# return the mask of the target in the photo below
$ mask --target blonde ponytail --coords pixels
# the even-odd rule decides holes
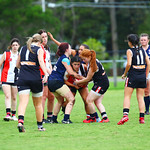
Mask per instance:
[[[33,40],[33,39],[34,38],[30,37],[27,42],[27,46],[28,50],[32,53],[34,53],[31,48],[31,44]]]

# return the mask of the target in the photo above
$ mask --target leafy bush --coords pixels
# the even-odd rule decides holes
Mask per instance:
[[[106,54],[106,49],[102,44],[102,43],[94,38],[90,38],[88,39],[84,42],[82,43],[87,45],[91,48],[90,49],[95,51],[97,55],[97,59],[102,60],[106,59],[108,56],[107,52]]]

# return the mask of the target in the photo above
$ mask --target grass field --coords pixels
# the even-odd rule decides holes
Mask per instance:
[[[146,124],[139,124],[138,120],[139,116],[138,105],[134,91],[131,101],[131,107],[129,117],[129,121],[125,124],[121,126],[118,126],[117,123],[122,117],[124,84],[124,82],[119,82],[117,87],[114,88],[112,82],[109,89],[104,96],[103,103],[106,109],[110,122],[110,123],[101,124],[99,123],[83,124],[82,121],[86,118],[83,104],[82,100],[78,94],[76,97],[76,101],[75,105],[71,114],[71,119],[73,122],[73,124],[62,124],[61,121],[63,117],[60,112],[58,119],[59,124],[45,124],[46,132],[39,132],[37,129],[35,114],[34,108],[31,99],[27,108],[25,118],[25,123],[26,133],[19,133],[17,129],[17,122],[6,122],[2,120],[5,115],[5,110],[4,95],[2,91],[0,91],[0,99],[1,103],[0,108],[0,150],[47,150],[101,150],[143,150],[141,149],[148,150],[150,146],[150,116],[145,116]]]

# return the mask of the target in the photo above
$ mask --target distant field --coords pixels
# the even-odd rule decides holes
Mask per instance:
[[[106,109],[108,116],[110,120],[110,123],[100,124],[101,123],[83,124],[82,121],[86,118],[83,103],[78,93],[76,97],[76,102],[71,115],[71,119],[73,122],[73,124],[62,124],[61,121],[63,117],[60,112],[58,119],[59,124],[45,124],[46,132],[38,132],[37,128],[34,107],[33,108],[32,100],[30,100],[26,113],[25,118],[25,123],[26,133],[19,133],[17,129],[17,122],[4,122],[3,119],[5,113],[4,94],[0,90],[0,98],[1,102],[0,109],[0,150],[47,150],[100,150],[137,150],[148,150],[150,145],[149,138],[150,140],[150,116],[145,116],[146,124],[139,124],[138,121],[139,114],[137,101],[134,91],[131,101],[131,107],[129,117],[129,121],[125,124],[121,126],[118,126],[117,123],[122,117],[123,98],[124,88],[124,82],[118,82],[118,86],[113,88],[113,83],[110,84],[110,88],[106,93],[104,97],[103,103]],[[91,83],[89,89],[92,85]]]

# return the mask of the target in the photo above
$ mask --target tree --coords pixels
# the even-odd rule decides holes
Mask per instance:
[[[94,38],[90,38],[88,39],[84,42],[82,43],[88,45],[90,49],[96,51],[97,55],[96,53],[97,59],[102,60],[102,59],[106,59],[108,55],[106,52],[106,48],[104,47],[100,41],[98,41]]]
[[[21,40],[21,44],[24,44],[27,39],[24,37],[28,37],[32,35],[38,31],[39,29],[43,28],[47,30],[51,30],[53,33],[57,33],[59,31],[60,27],[60,21],[53,15],[52,11],[48,9],[45,13],[42,13],[42,10],[41,5],[35,5],[33,4],[33,0],[12,0],[14,1],[6,0],[0,0],[0,8],[1,12],[0,19],[0,37],[1,41],[0,43],[0,47],[3,51],[7,49],[6,48],[9,42],[13,37],[17,37]]]

